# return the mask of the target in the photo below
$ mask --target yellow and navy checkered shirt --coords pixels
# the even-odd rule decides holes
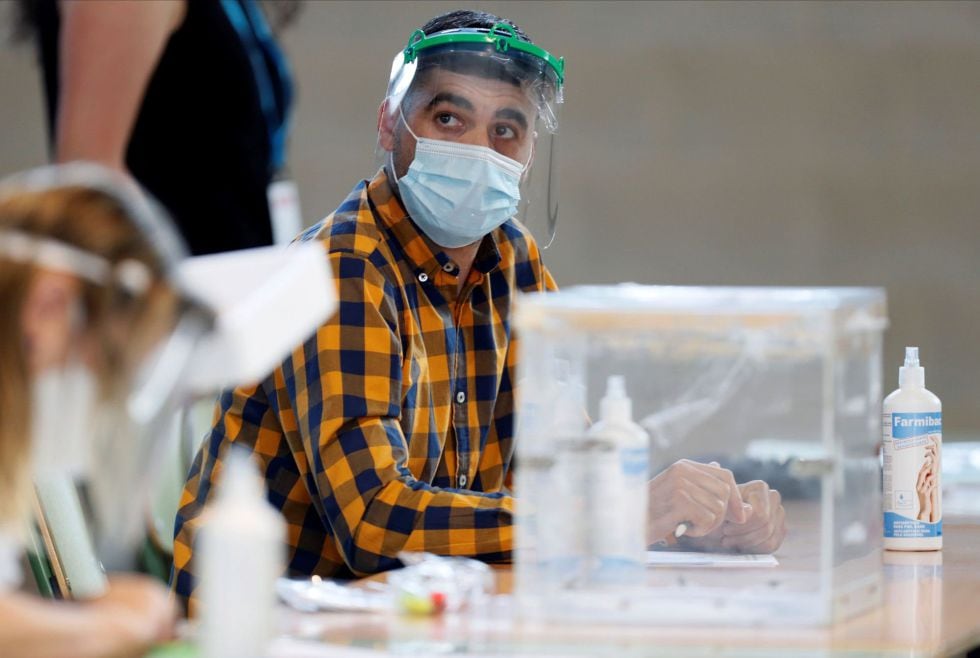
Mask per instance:
[[[227,391],[218,400],[214,425],[193,462],[176,519],[173,584],[179,596],[190,597],[195,589],[193,547],[201,513],[220,474],[226,449],[233,444],[249,449],[265,477],[270,502],[282,511],[288,525],[288,574],[345,577],[374,573],[398,566],[397,551],[413,550],[499,561],[511,558],[513,498],[503,490],[514,450],[514,394],[516,348],[511,329],[512,304],[518,291],[545,291],[556,287],[528,230],[511,220],[484,238],[462,292],[457,296],[458,268],[406,215],[383,170],[371,181],[362,181],[335,212],[303,234],[302,239],[323,241],[339,290],[339,311],[262,383]]]

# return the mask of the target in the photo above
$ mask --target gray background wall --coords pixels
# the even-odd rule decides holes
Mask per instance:
[[[562,215],[558,240],[545,256],[561,284],[631,281],[674,284],[877,285],[888,289],[892,326],[886,338],[885,389],[892,389],[905,344],[920,345],[931,388],[944,399],[948,434],[980,436],[980,352],[977,347],[980,324],[980,248],[980,3],[590,3],[465,3],[512,18],[548,49],[567,58],[567,100],[561,126]],[[308,223],[335,208],[355,181],[374,172],[375,116],[392,58],[414,28],[433,15],[461,5],[441,2],[339,3],[309,3],[282,38],[300,88],[290,156]],[[42,162],[45,156],[41,92],[29,47],[0,48],[0,174]]]

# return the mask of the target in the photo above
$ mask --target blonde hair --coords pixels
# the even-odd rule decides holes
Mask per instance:
[[[110,281],[104,286],[81,280],[81,300],[85,310],[86,330],[98,343],[96,370],[105,392],[114,389],[130,372],[145,353],[172,324],[177,297],[164,278],[166,264],[122,204],[108,192],[80,185],[68,185],[26,190],[5,194],[0,201],[0,228],[63,242],[105,259],[111,265],[133,260],[144,263],[153,279],[144,292],[136,293]],[[0,524],[14,526],[27,512],[30,491],[31,407],[31,382],[22,325],[26,297],[39,265],[13,260],[0,253]]]

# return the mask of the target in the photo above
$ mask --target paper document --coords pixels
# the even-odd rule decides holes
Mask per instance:
[[[687,567],[722,567],[726,568],[735,567],[773,567],[779,564],[775,556],[771,554],[739,554],[676,551],[647,551],[646,566]]]

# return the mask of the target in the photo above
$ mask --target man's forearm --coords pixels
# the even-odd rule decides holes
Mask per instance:
[[[513,498],[501,493],[488,494],[439,489],[415,481],[391,480],[380,489],[364,509],[364,514],[355,519],[341,513],[344,523],[332,523],[339,545],[350,567],[356,572],[364,575],[386,570],[398,566],[397,555],[399,551],[424,551],[442,555],[467,556],[490,562],[509,561],[513,548]],[[345,538],[338,525],[344,525],[352,529]],[[325,510],[333,506],[326,500]]]

